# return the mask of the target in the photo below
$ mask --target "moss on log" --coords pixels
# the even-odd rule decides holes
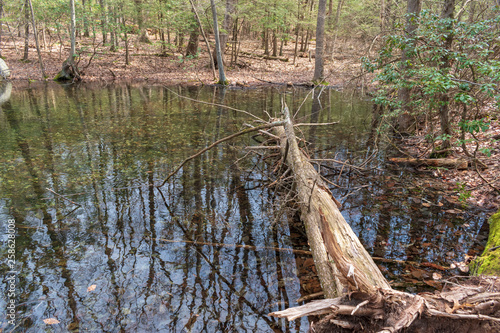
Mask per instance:
[[[474,275],[500,275],[500,211],[490,217],[489,221],[490,227],[489,237],[484,251],[482,255],[478,258],[472,262],[472,271]]]

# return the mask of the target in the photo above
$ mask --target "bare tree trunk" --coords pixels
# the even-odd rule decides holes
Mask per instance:
[[[275,28],[273,31],[273,37],[272,41],[273,45],[273,49],[272,56],[276,57],[277,55],[277,33]]]
[[[268,28],[264,28],[264,53],[265,55],[269,55],[269,30]]]
[[[329,0],[328,5],[328,9],[326,19],[325,46],[325,55],[330,55],[332,58],[333,52],[333,17],[334,19],[333,12],[333,0]]]
[[[222,28],[223,26],[223,30],[220,34],[220,39],[222,51],[223,60],[224,62],[224,51],[226,47],[229,37],[229,32],[232,31],[233,21],[234,23],[233,17],[235,10],[236,0],[226,0],[226,2],[225,13]]]
[[[31,14],[33,30],[35,39],[36,46],[39,62],[40,68],[42,75],[42,79],[46,79],[46,74],[45,72],[41,54],[36,27],[34,12],[31,0],[28,0]]]
[[[1,45],[1,41],[3,29],[2,25],[3,27],[2,17],[3,19],[3,0],[0,0],[0,43]],[[2,56],[1,53],[1,49],[0,52],[0,57]]]
[[[107,18],[107,10],[105,0],[99,0],[99,4],[101,11],[101,20],[102,36],[103,44],[106,44],[107,40],[107,25],[108,27]]]
[[[28,61],[29,43],[29,23],[30,19],[29,4],[28,0],[25,0],[25,9],[24,7],[25,15],[25,41],[24,48],[23,61]]]
[[[213,18],[214,29],[215,41],[216,54],[217,58],[219,74],[219,79],[218,83],[223,85],[227,85],[227,81],[224,70],[224,66],[221,52],[221,48],[219,36],[219,30],[218,25],[217,14],[214,0],[210,0]]]
[[[76,23],[75,4],[75,0],[70,0],[70,5],[71,25],[71,37],[70,35],[71,43],[70,54],[68,60],[71,64],[74,64],[74,60],[76,56]]]
[[[136,17],[140,36],[139,39],[140,42],[143,43],[151,44],[151,40],[149,38],[147,30],[144,26],[143,5],[143,1],[141,0],[134,0],[136,11],[137,16]]]
[[[198,52],[199,36],[199,24],[197,21],[193,21],[190,25],[190,36],[186,49],[185,56],[196,56],[197,52]]]
[[[129,43],[127,30],[126,26],[126,22],[122,11],[122,24],[124,28],[123,30],[124,32],[125,51],[125,64],[128,66],[130,64],[129,53]]]
[[[198,23],[199,27],[205,42],[211,63],[212,72],[214,80],[216,80],[215,66],[209,42],[204,31],[200,18],[198,14],[195,6],[193,2],[193,0],[189,0],[192,8],[192,10]]]
[[[336,41],[337,41],[339,25],[340,18],[340,14],[345,0],[339,0],[337,7],[337,11],[336,12],[334,21],[333,25],[334,35],[332,45],[332,51],[335,47]],[[333,51],[331,55],[332,57],[332,61],[333,59]]]
[[[318,83],[324,80],[324,61],[323,56],[324,52],[325,30],[326,0],[319,0],[318,7],[318,11],[316,33],[316,39],[315,62],[315,68],[314,72],[313,81]]]
[[[75,4],[75,0],[69,0],[71,28],[70,29],[70,38],[71,42],[70,53],[67,59],[63,62],[62,69],[56,76],[54,80],[79,80],[81,79],[79,71],[75,63],[76,53],[76,23]]]
[[[381,0],[380,11],[380,30],[382,33],[385,29],[386,21],[386,0]]]

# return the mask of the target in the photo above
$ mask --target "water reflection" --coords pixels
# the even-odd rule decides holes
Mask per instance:
[[[266,186],[274,166],[259,153],[248,152],[243,147],[256,143],[249,137],[242,137],[216,148],[187,164],[176,177],[160,188],[154,188],[185,158],[214,141],[235,132],[252,119],[236,111],[179,98],[177,93],[196,99],[237,107],[263,118],[279,115],[282,92],[276,89],[223,91],[211,88],[105,86],[46,86],[16,91],[0,108],[0,219],[16,219],[18,271],[17,310],[19,330],[33,333],[49,329],[42,319],[55,318],[61,322],[52,328],[57,331],[156,332],[247,332],[305,332],[309,326],[307,318],[291,322],[269,317],[267,313],[295,305],[299,297],[317,291],[314,269],[309,256],[277,249],[292,248],[308,249],[301,228],[283,209],[281,194]],[[419,244],[430,243],[449,249],[443,242],[448,238],[468,248],[473,238],[455,233],[465,224],[461,219],[445,221],[436,210],[419,211],[411,200],[411,179],[400,179],[398,174],[383,172],[368,180],[354,171],[333,163],[320,170],[340,183],[341,188],[332,188],[345,205],[344,215],[373,254],[390,258],[444,260],[443,251],[427,251]],[[372,153],[370,142],[371,107],[367,102],[328,90],[307,98],[298,115],[302,122],[341,122],[333,128],[311,127],[304,130],[305,137],[313,144],[319,158],[335,158],[355,163]],[[298,110],[309,91],[293,90],[284,93],[291,110]],[[470,219],[467,228],[476,228],[481,219]],[[381,156],[373,160],[372,165],[380,167]],[[4,310],[7,299],[2,294],[0,306]],[[6,246],[1,246],[2,257],[6,255]],[[437,225],[443,233],[433,233]]]

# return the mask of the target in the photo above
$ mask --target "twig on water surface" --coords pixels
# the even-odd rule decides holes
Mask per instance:
[[[82,206],[81,205],[71,200],[60,194],[49,188],[47,188],[45,189],[52,193],[56,195],[73,204],[78,206]]]

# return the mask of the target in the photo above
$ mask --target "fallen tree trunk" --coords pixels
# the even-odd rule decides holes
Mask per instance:
[[[372,259],[343,217],[338,208],[339,204],[307,158],[299,149],[290,117],[288,108],[284,107],[285,121],[284,127],[276,127],[275,131],[279,135],[283,158],[291,169],[293,173],[297,196],[297,200],[300,205],[301,217],[306,229],[307,235],[318,273],[326,297],[340,296],[343,288],[347,286],[354,291],[361,291],[371,295],[376,294],[377,288],[390,289],[389,285]],[[330,264],[333,258],[334,265]]]
[[[460,159],[445,158],[429,159],[404,158],[403,158],[389,158],[389,161],[396,164],[399,164],[415,166],[426,166],[439,167],[461,169],[467,169],[468,163],[466,160]]]
[[[283,317],[292,320],[304,316],[329,314],[319,324],[311,327],[311,332],[333,332],[343,329],[355,331],[393,333],[408,328],[408,332],[434,332],[444,328],[451,332],[500,332],[500,281],[493,278],[483,278],[471,286],[463,287],[455,283],[444,293],[415,295],[394,290],[390,286],[341,214],[338,209],[339,203],[333,196],[305,155],[299,149],[287,106],[283,110],[285,115],[284,128],[280,126],[274,129],[278,135],[283,159],[291,169],[294,181],[296,200],[300,207],[301,218],[305,226],[310,247],[324,292],[327,299],[312,302],[305,305],[271,313],[270,316]],[[333,297],[329,295],[341,295],[343,285],[352,290],[347,296]]]
[[[283,62],[287,62],[290,60],[287,58],[282,58],[275,56],[265,55],[261,55],[243,51],[240,51],[241,54],[251,57],[263,59],[268,60],[278,60]]]

